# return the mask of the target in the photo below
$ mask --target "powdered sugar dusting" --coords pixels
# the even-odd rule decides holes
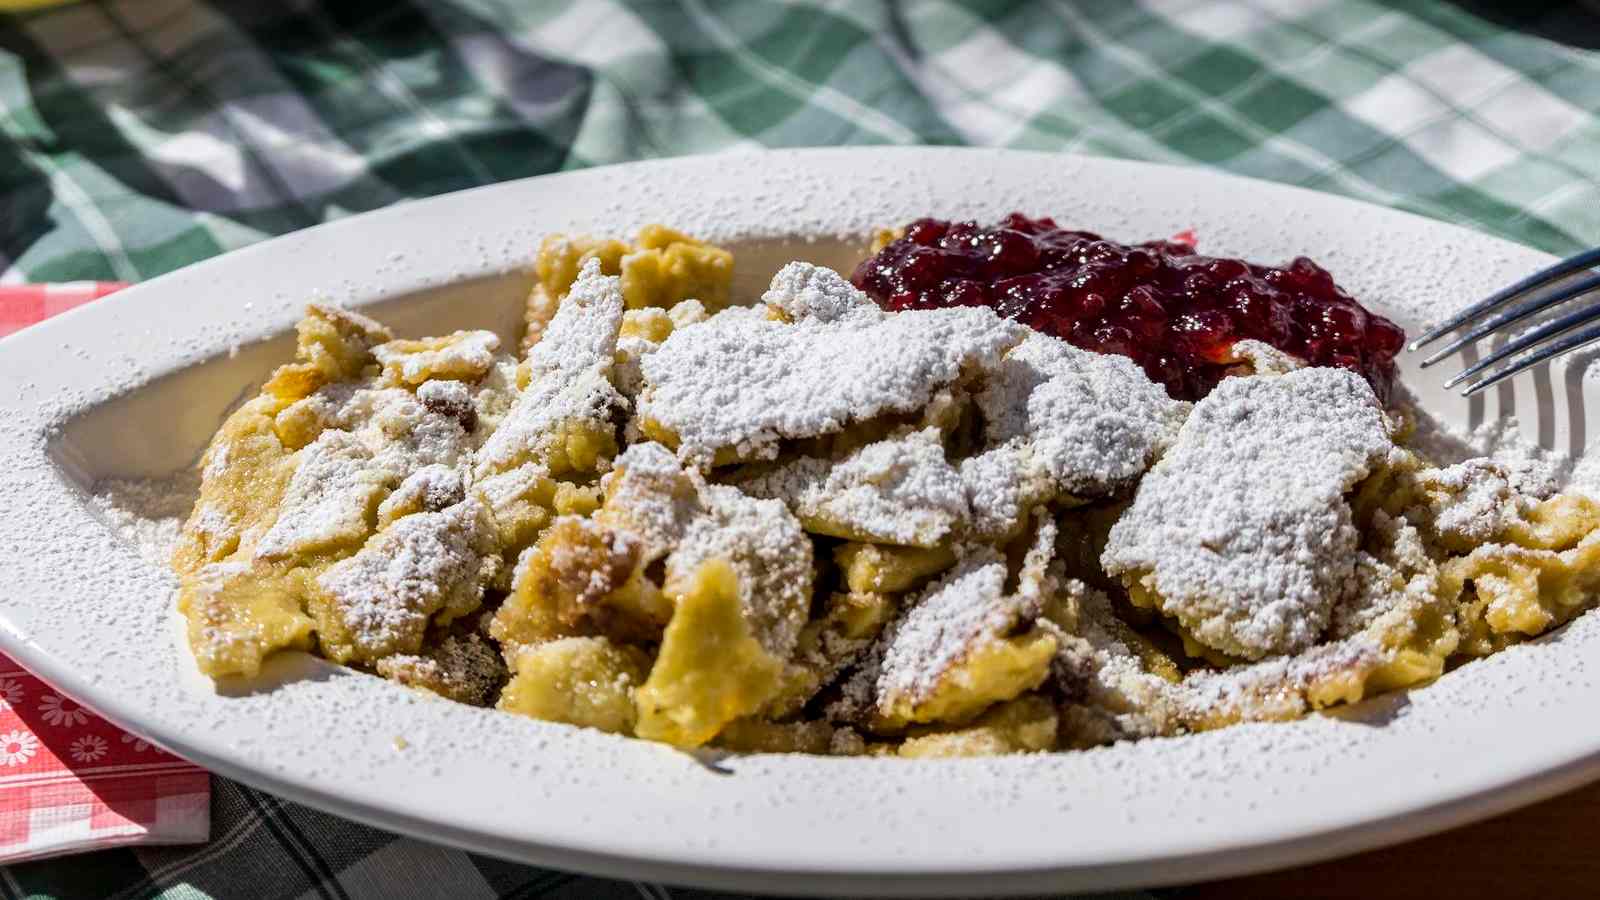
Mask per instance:
[[[362,540],[371,527],[368,517],[387,490],[388,479],[361,441],[346,431],[328,430],[299,452],[300,460],[286,490],[277,520],[256,545],[255,555],[262,560],[310,553],[333,544]]]
[[[1505,463],[1486,458],[1477,458],[1443,468],[1426,470],[1418,475],[1418,485],[1426,494],[1424,516],[1436,533],[1473,543],[1492,541],[1514,523],[1523,519],[1536,503],[1555,492],[1555,486],[1547,469],[1531,463]]]
[[[789,656],[809,612],[814,575],[812,545],[798,522],[781,501],[748,497],[735,487],[707,484],[698,471],[683,468],[678,459],[658,443],[633,444],[617,458],[605,481],[606,504],[596,515],[596,521],[628,532],[644,543],[643,561],[648,562],[665,555],[665,584],[669,590],[686,588],[704,562],[719,558],[732,565],[738,577],[741,606],[762,644],[780,660]]]
[[[363,550],[333,565],[317,579],[317,586],[329,595],[358,652],[370,660],[398,652],[416,652],[432,615],[448,607],[461,614],[476,606],[483,589],[477,582],[484,507],[474,499],[439,512],[415,514],[404,518],[370,540]]]
[[[1169,453],[1141,480],[1132,505],[1113,528],[1101,562],[1108,572],[1140,580],[1156,592],[1162,610],[1176,617],[1208,646],[1251,659],[1310,647],[1324,629],[1351,575],[1358,536],[1344,494],[1383,461],[1392,446],[1382,412],[1370,388],[1358,377],[1339,369],[1306,369],[1273,378],[1226,379],[1196,406]]]
[[[994,368],[1003,352],[1023,338],[1022,327],[1001,319],[987,308],[952,308],[887,315],[855,314],[828,321],[807,316],[789,324],[730,308],[702,323],[674,331],[658,350],[642,359],[645,386],[638,401],[640,418],[657,423],[677,438],[681,455],[701,466],[709,466],[720,449],[749,458],[772,457],[778,440],[811,437],[837,432],[848,424],[885,414],[920,410],[936,391],[956,381],[964,372]]]
[[[954,529],[966,526],[970,513],[961,477],[946,459],[940,431],[930,428],[866,445],[837,461],[810,457],[795,459],[753,476],[738,479],[736,485],[751,496],[780,499],[813,530],[861,540],[926,547],[934,546]]]
[[[396,341],[378,345],[372,351],[379,363],[396,371],[406,383],[416,384],[430,378],[478,378],[493,365],[500,342],[498,336],[488,330],[463,331],[429,342],[438,346],[417,347],[418,341]]]
[[[479,455],[479,471],[500,471],[526,459],[540,460],[561,437],[564,429],[576,423],[605,428],[625,402],[610,381],[624,306],[618,277],[601,275],[598,259],[588,260],[538,343],[529,351],[526,364],[530,381]]]
[[[921,697],[931,692],[938,678],[982,641],[993,640],[1011,628],[1022,611],[1020,598],[1006,595],[1004,588],[1007,572],[1004,556],[985,546],[961,559],[956,566],[923,592],[888,636],[875,689],[880,707],[894,697]]]
[[[780,269],[774,276],[770,287],[762,296],[761,301],[791,321],[808,318],[829,323],[854,314],[878,319],[883,315],[879,308],[868,296],[831,269],[801,262],[791,262]]]
[[[976,399],[985,421],[985,434],[991,445],[1022,441],[1031,448],[1031,462],[1041,468],[1063,492],[1084,496],[1106,495],[1137,478],[1173,440],[1190,404],[1170,399],[1162,387],[1150,381],[1137,366],[1125,357],[1088,352],[1042,334],[1030,333],[1020,345],[1008,353],[996,374]]]
[[[750,498],[733,487],[712,485],[703,490],[704,513],[691,520],[677,548],[667,557],[667,583],[688,584],[703,563],[718,558],[732,563],[739,577],[739,594],[746,616],[753,624],[756,638],[779,660],[789,657],[809,612],[814,574],[811,543],[781,501]]]
[[[106,479],[94,484],[91,502],[121,538],[136,548],[144,560],[164,568],[169,565],[183,526],[199,493],[199,472],[186,469],[169,478],[149,479]]]

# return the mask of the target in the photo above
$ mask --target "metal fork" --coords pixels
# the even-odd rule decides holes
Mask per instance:
[[[1591,272],[1548,294],[1522,303],[1532,292],[1563,277],[1580,273],[1600,265],[1600,247],[1571,257],[1512,284],[1434,328],[1408,345],[1412,352],[1481,317],[1488,317],[1420,363],[1426,369],[1468,344],[1537,313],[1600,290],[1600,273]],[[1446,381],[1446,388],[1454,386],[1515,355],[1584,324],[1600,320],[1600,305],[1595,305],[1554,318],[1510,342]],[[1465,397],[1548,360],[1600,339],[1600,323],[1563,337],[1477,379],[1461,392]]]

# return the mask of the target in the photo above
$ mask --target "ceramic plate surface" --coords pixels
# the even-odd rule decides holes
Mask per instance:
[[[284,237],[187,268],[66,314],[0,342],[0,566],[8,583],[0,609],[0,648],[106,717],[218,772],[292,799],[401,832],[528,862],[609,875],[775,892],[952,893],[1085,889],[1194,880],[1324,858],[1409,838],[1532,802],[1600,774],[1600,686],[1588,661],[1600,658],[1600,618],[1588,616],[1549,638],[1461,668],[1430,687],[1287,725],[1259,725],[1079,753],[973,760],[922,761],[756,756],[707,762],[662,746],[452,704],[300,655],[277,660],[263,686],[219,693],[195,672],[171,610],[171,581],[139,557],[84,500],[99,478],[166,474],[191,464],[228,409],[292,350],[291,327],[306,300],[323,297],[363,309],[411,336],[463,327],[495,327],[511,342],[540,236],[561,229],[625,235],[648,221],[675,224],[736,249],[738,290],[753,298],[780,262],[797,257],[846,268],[861,256],[873,228],[923,215],[993,219],[1016,208],[1131,241],[1196,229],[1203,251],[1280,262],[1304,253],[1320,261],[1356,296],[1411,330],[1547,262],[1545,255],[1480,234],[1354,201],[1200,171],[1057,155],[946,149],[850,149],[691,158],[547,176],[402,205]],[[1464,427],[1515,412],[1528,439],[1580,454],[1596,427],[1584,416],[1586,381],[1576,365],[1540,371],[1468,404],[1410,365],[1403,376],[1433,421]]]

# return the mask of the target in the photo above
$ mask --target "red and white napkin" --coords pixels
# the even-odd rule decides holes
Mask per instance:
[[[129,844],[172,844],[204,842],[209,837],[209,773],[121,730],[60,693],[0,654],[0,863],[8,864],[42,857]]]
[[[210,774],[118,728],[58,692],[5,656],[0,654],[0,865],[50,856],[132,844],[158,845],[205,842],[210,832]],[[90,282],[59,285],[0,286],[0,336],[120,289],[121,284]]]
[[[72,282],[70,283],[12,285],[0,286],[0,336],[7,335],[57,314],[81,305],[125,287],[121,282]]]

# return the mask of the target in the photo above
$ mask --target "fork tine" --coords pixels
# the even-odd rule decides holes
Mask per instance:
[[[1526,357],[1488,375],[1468,387],[1462,392],[1462,396],[1469,396],[1547,360],[1600,339],[1600,324],[1561,339],[1535,351]],[[1600,318],[1600,308],[1589,311],[1592,318]]]
[[[1577,254],[1529,276],[1516,283],[1497,292],[1427,332],[1409,344],[1409,349],[1413,351],[1436,340],[1445,334],[1517,297],[1525,292],[1541,286],[1568,274],[1600,265],[1600,247]]]
[[[1600,319],[1600,306],[1594,306],[1577,310],[1543,324],[1505,345],[1446,381],[1445,387],[1451,387],[1496,364],[1551,337],[1593,320]]]
[[[1420,366],[1425,368],[1436,363],[1470,343],[1504,326],[1524,319],[1540,311],[1567,301],[1600,288],[1600,273],[1589,276],[1547,296],[1491,315],[1466,334],[1451,342],[1423,361]]]

